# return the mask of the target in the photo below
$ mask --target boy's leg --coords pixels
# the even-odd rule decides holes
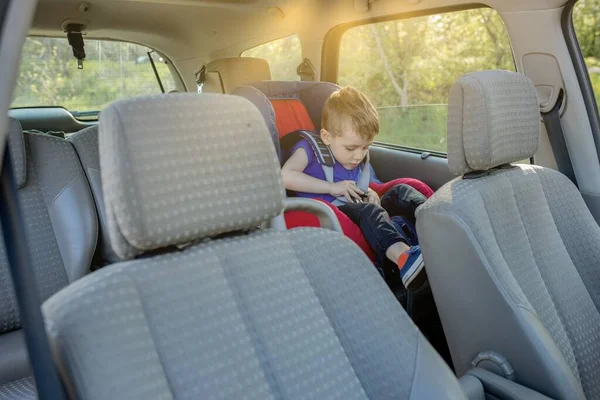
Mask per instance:
[[[384,265],[388,259],[400,268],[400,272],[404,285],[407,286],[419,275],[423,268],[423,262],[420,250],[417,246],[410,248],[407,243],[406,239],[400,234],[392,222],[388,214],[382,207],[375,204],[365,203],[348,203],[338,208],[359,226],[370,246],[375,250],[378,260]]]
[[[418,206],[424,203],[427,199],[424,195],[414,188],[405,184],[400,184],[395,186],[391,189],[382,197],[381,202],[382,207],[392,216],[402,216],[408,218],[413,223],[415,223],[415,212]]]
[[[414,246],[419,244],[415,226],[408,218],[400,216],[391,216],[390,218],[392,222],[395,226],[398,231],[402,234],[409,246]]]
[[[382,262],[387,258],[386,253],[387,249],[396,243],[401,242],[408,248],[407,242],[397,230],[390,219],[388,214],[382,207],[369,203],[348,203],[338,207],[340,211],[347,215],[354,223],[358,225],[369,244],[376,252],[378,261]]]

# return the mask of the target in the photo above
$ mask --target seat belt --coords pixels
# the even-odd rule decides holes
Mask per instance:
[[[198,93],[202,93],[202,91],[206,76],[206,65],[203,65],[199,70],[195,71],[195,75]]]
[[[53,358],[41,311],[41,303],[28,245],[29,241],[26,234],[12,168],[10,153],[6,143],[0,176],[0,219],[7,258],[11,275],[22,327],[39,399],[53,399],[62,400],[66,398]]]
[[[549,111],[541,114],[555,158],[559,172],[560,172],[566,176],[577,186],[578,186],[576,177],[573,168],[566,144],[560,116],[560,110],[564,97],[564,91],[560,89],[559,95],[553,108]]]
[[[370,159],[368,151],[362,168],[359,172],[359,177],[356,182],[357,187],[366,194],[369,188],[370,178],[370,165],[369,161]],[[331,183],[334,183],[334,171],[333,166],[329,166],[321,164],[323,170],[325,174],[326,180]],[[336,206],[347,204],[348,200],[343,196],[339,197],[336,197],[332,204]]]

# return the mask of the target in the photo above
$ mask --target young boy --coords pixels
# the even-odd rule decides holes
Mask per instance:
[[[378,114],[371,102],[362,92],[348,86],[332,94],[327,101],[322,112],[321,139],[330,149],[335,159],[334,172],[334,183],[327,182],[323,171],[309,143],[304,140],[297,143],[292,149],[291,155],[282,168],[282,177],[286,189],[295,191],[298,197],[318,198],[332,203],[335,198],[344,197],[348,203],[337,207],[359,226],[368,243],[376,251],[378,263],[392,262],[398,266],[404,286],[408,288],[423,270],[423,260],[419,246],[409,247],[403,235],[398,231],[385,210],[381,207],[378,195],[371,188],[365,193],[356,186],[361,172],[361,163],[367,154],[368,150],[379,130]]]

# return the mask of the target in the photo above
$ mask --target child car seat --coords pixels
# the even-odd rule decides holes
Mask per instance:
[[[326,101],[332,93],[340,89],[338,85],[326,82],[288,81],[262,81],[235,88],[232,93],[246,98],[251,101],[257,106],[266,122],[282,165],[286,159],[285,149],[282,148],[280,139],[289,134],[301,130],[319,132],[321,127],[321,113]],[[370,173],[373,178],[369,187],[382,196],[390,189],[399,184],[406,184],[412,186],[428,198],[434,193],[427,185],[415,179],[407,178],[401,178],[383,183],[378,180],[374,170],[370,167]],[[367,243],[358,226],[333,205],[327,203],[334,210],[341,224],[344,234],[352,240],[374,261],[375,256],[374,252]],[[293,211],[285,214],[287,228],[313,226],[319,226],[318,219],[312,215],[301,211]]]

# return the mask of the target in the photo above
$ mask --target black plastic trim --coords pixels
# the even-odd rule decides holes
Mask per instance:
[[[393,144],[383,142],[379,142],[375,141],[372,146],[394,150],[400,151],[407,152],[420,155],[427,154],[425,158],[434,157],[443,158],[447,158],[447,154],[445,153],[432,150],[423,149]]]

